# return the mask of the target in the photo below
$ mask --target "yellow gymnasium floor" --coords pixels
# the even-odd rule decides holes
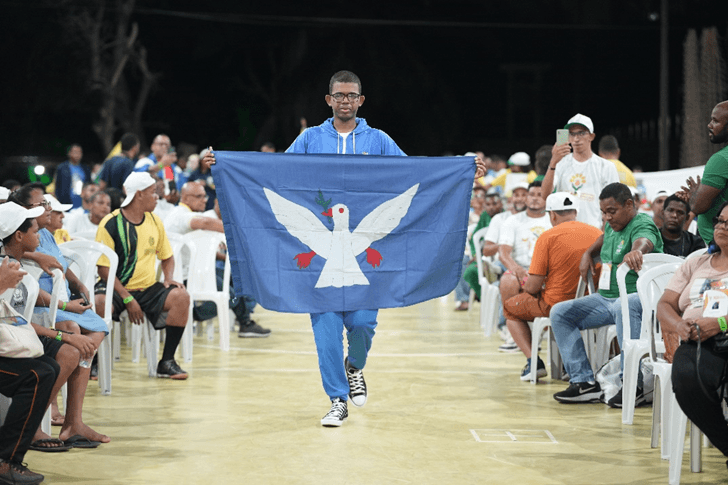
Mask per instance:
[[[370,399],[364,408],[349,407],[349,420],[340,428],[322,428],[318,422],[330,406],[321,386],[308,315],[278,314],[258,309],[253,317],[274,332],[268,339],[239,339],[233,334],[230,353],[224,353],[203,337],[195,337],[194,362],[182,366],[192,375],[185,383],[148,378],[145,363],[131,364],[129,348],[122,346],[122,361],[114,363],[112,396],[101,396],[95,383],[90,383],[85,406],[85,422],[113,439],[98,449],[51,454],[31,451],[25,456],[30,468],[45,475],[47,484],[325,484],[666,484],[669,466],[649,444],[651,407],[637,409],[634,426],[622,426],[620,412],[601,404],[562,405],[550,396],[567,385],[546,379],[537,386],[519,381],[520,371],[526,360],[519,354],[498,353],[499,337],[484,338],[479,329],[477,311],[454,313],[454,302],[437,299],[413,307],[380,311],[378,331],[365,373]],[[690,473],[686,452],[681,483],[726,483],[725,459],[712,447],[703,451],[703,474]]]

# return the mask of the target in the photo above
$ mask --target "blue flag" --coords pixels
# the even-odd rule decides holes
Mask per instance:
[[[460,279],[468,226],[469,205],[475,167],[473,157],[451,157],[445,158],[347,155],[323,155],[219,151],[212,170],[224,225],[236,294],[250,294],[265,308],[281,312],[314,313],[397,307],[411,305],[450,293]]]

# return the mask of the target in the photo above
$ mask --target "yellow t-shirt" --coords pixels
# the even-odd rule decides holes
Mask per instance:
[[[58,245],[62,244],[63,243],[71,241],[71,239],[70,235],[66,229],[61,228],[56,230],[53,234],[55,240]]]
[[[513,187],[510,185],[517,185],[508,183],[508,177],[513,171],[509,168],[503,173],[494,179],[491,184],[492,187],[499,186],[503,188],[504,192],[504,196],[510,197]],[[529,184],[534,181],[537,177],[537,173],[532,170],[526,174],[526,180]],[[517,173],[512,173],[515,175]]]
[[[619,181],[624,184],[637,189],[637,184],[632,171],[624,164],[620,160],[614,159],[609,160],[614,164],[619,176]]]
[[[165,260],[173,256],[173,252],[167,237],[163,223],[157,216],[149,212],[145,213],[143,221],[137,225],[130,222],[122,215],[121,210],[117,209],[103,218],[98,227],[96,241],[106,245],[115,251],[119,257],[119,263],[116,275],[127,290],[143,290],[153,285],[156,281],[155,261],[157,257],[161,260]],[[101,257],[98,262],[99,266],[110,266],[107,257]]]

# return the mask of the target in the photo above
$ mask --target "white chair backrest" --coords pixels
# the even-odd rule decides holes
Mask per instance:
[[[589,269],[587,274],[587,278],[586,282],[580,276],[577,288],[575,298],[579,298],[587,294],[586,290],[589,289],[588,294],[594,294],[596,290],[595,290],[592,273],[591,269]]]
[[[58,269],[52,269],[53,281],[53,285],[49,307],[48,319],[42,322],[53,327],[55,324],[58,307],[58,300],[67,301],[66,283],[63,273]],[[23,260],[23,269],[29,274],[23,277],[29,276],[38,281],[44,272],[37,264],[29,260]]]
[[[626,264],[622,264],[617,270],[616,278],[619,290],[622,314],[623,330],[623,341],[631,339],[629,311],[626,286],[626,275],[630,270]],[[638,274],[641,275],[650,269],[665,264],[676,263],[680,266],[685,260],[677,256],[661,253],[651,253],[643,256],[643,262],[642,267]]]
[[[187,244],[184,236],[176,233],[167,232],[167,236],[173,251],[175,264],[173,277],[175,281],[182,282],[188,279],[189,267],[191,259],[191,248]]]
[[[193,231],[187,235],[186,243],[190,249],[191,257],[187,285],[189,293],[202,292],[218,292],[216,280],[216,256],[220,243],[225,242],[225,237],[223,233],[208,231]],[[225,273],[222,292],[227,294],[229,287],[229,282],[230,268],[229,257],[226,257],[225,266]]]
[[[700,256],[706,253],[708,249],[707,247],[705,248],[699,249],[691,253],[685,258],[686,260],[691,259],[691,258]]]
[[[72,264],[78,265],[81,270],[81,274],[77,274],[91,294],[91,303],[95,310],[95,300],[93,297],[94,286],[98,274],[97,263],[102,255],[107,257],[109,261],[109,277],[112,281],[110,286],[113,287],[113,279],[116,274],[118,266],[118,256],[112,249],[105,245],[96,241],[80,240],[74,240],[58,246],[62,253],[69,262],[69,266]],[[107,315],[111,315],[111,310],[113,302],[111,298],[106,298],[104,311],[105,321]]]
[[[475,251],[475,259],[477,267],[477,272],[480,284],[483,285],[483,281],[488,281],[484,278],[483,261],[482,250],[485,236],[486,236],[489,227],[484,227],[475,232],[472,238]]]
[[[641,334],[641,338],[649,338],[652,342],[650,356],[654,360],[658,351],[656,344],[662,341],[662,336],[661,329],[656,317],[656,307],[667,285],[672,277],[681,265],[681,263],[668,263],[650,269],[640,273],[640,277],[637,281],[637,289],[642,305],[643,313]],[[662,345],[659,351],[664,351],[664,345]]]

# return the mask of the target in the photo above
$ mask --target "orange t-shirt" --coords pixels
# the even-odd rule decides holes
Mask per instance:
[[[546,276],[545,287],[541,294],[541,298],[551,306],[563,301],[574,299],[579,279],[579,263],[584,252],[598,239],[602,232],[591,225],[575,221],[562,223],[544,232],[537,240],[529,270],[529,274]]]

